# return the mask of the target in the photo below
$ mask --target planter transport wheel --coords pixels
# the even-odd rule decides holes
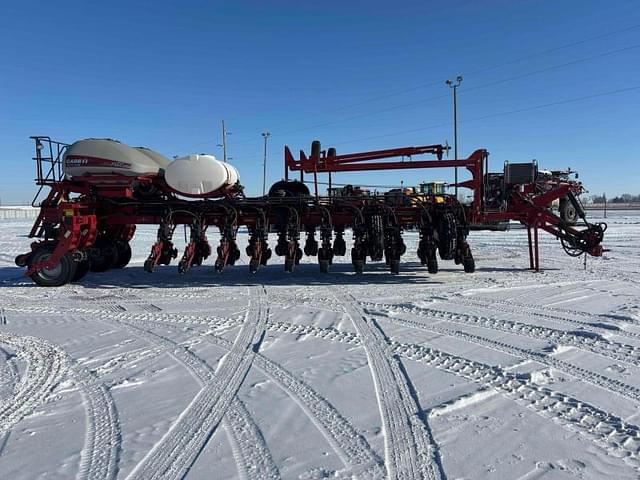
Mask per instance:
[[[76,264],[69,253],[66,253],[54,267],[50,268],[45,268],[38,270],[30,275],[30,278],[37,284],[41,286],[61,286],[71,281],[76,271]],[[53,253],[55,247],[51,245],[39,247],[32,255],[28,264],[31,265],[47,261]]]

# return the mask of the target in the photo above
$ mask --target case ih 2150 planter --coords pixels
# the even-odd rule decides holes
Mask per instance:
[[[144,266],[151,273],[158,264],[168,264],[179,255],[171,240],[177,224],[190,227],[190,239],[178,263],[178,272],[185,273],[193,266],[200,265],[212,252],[205,233],[212,226],[221,232],[214,268],[220,272],[240,258],[235,234],[242,225],[248,230],[249,269],[254,274],[273,254],[267,243],[269,231],[278,233],[275,255],[284,257],[284,270],[291,273],[304,254],[318,258],[320,272],[328,272],[334,256],[346,255],[345,229],[352,230],[351,260],[356,273],[363,273],[367,257],[374,261],[385,259],[392,273],[398,273],[400,260],[406,249],[402,236],[404,229],[419,231],[418,257],[432,275],[438,271],[438,259],[453,260],[468,272],[474,272],[474,261],[467,239],[470,228],[495,228],[496,224],[512,220],[518,221],[528,229],[530,268],[538,270],[538,231],[542,229],[559,238],[568,255],[601,255],[605,224],[589,224],[577,197],[582,191],[581,184],[562,175],[538,171],[536,163],[506,164],[502,173],[488,173],[488,151],[479,149],[465,159],[442,159],[449,147],[433,145],[337,155],[335,149],[322,150],[318,141],[313,142],[309,157],[302,150],[297,160],[285,146],[285,179],[272,185],[266,197],[245,198],[236,169],[207,155],[193,155],[172,161],[146,148],[132,148],[115,141],[88,139],[69,145],[35,136],[38,194],[49,188],[29,237],[37,238],[30,251],[16,258],[16,264],[27,268],[26,274],[41,286],[57,286],[81,279],[87,272],[126,267],[131,257],[130,241],[138,224],[158,224],[157,239]],[[424,189],[396,189],[376,195],[357,188],[331,188],[331,173],[376,170],[446,168],[466,168],[472,178],[457,185],[473,190],[473,202],[463,206],[454,196]],[[551,211],[552,203],[558,201],[577,213],[580,225]],[[318,195],[318,176],[328,174],[329,196]],[[304,174],[313,175],[313,192],[304,184]],[[290,172],[299,172],[300,180],[290,180]],[[301,249],[300,237],[303,233],[307,236]],[[435,158],[415,160],[425,154]]]

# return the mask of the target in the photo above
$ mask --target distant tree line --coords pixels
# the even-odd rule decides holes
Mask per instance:
[[[605,203],[620,203],[624,204],[633,203],[640,203],[640,195],[634,195],[626,193],[612,198],[607,197],[606,192],[601,195],[593,195],[591,198],[592,202],[600,204]]]

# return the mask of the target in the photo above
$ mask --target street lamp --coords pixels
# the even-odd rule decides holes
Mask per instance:
[[[265,195],[266,191],[266,174],[267,152],[267,141],[270,135],[270,132],[266,131],[268,132],[263,132],[262,135],[264,139],[264,148],[263,169],[263,196]]]
[[[457,129],[457,89],[460,85],[463,79],[463,76],[457,76],[455,83],[451,80],[446,80],[446,85],[453,89],[453,100],[454,122],[454,156],[457,161],[458,157],[458,152]],[[458,188],[458,169],[459,168],[455,167],[455,195],[457,200]]]

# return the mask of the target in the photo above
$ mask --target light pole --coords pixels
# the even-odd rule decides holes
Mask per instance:
[[[460,85],[463,79],[463,76],[457,76],[455,83],[451,80],[446,80],[446,85],[453,89],[453,101],[454,123],[454,156],[457,161],[458,157],[458,152],[457,129],[457,89]],[[458,193],[458,169],[456,166],[454,172],[455,192],[455,196],[457,200]]]
[[[262,135],[264,138],[264,148],[263,169],[263,196],[265,195],[266,191],[266,174],[267,152],[267,141],[270,135],[270,132],[266,131],[268,132],[263,132]]]

